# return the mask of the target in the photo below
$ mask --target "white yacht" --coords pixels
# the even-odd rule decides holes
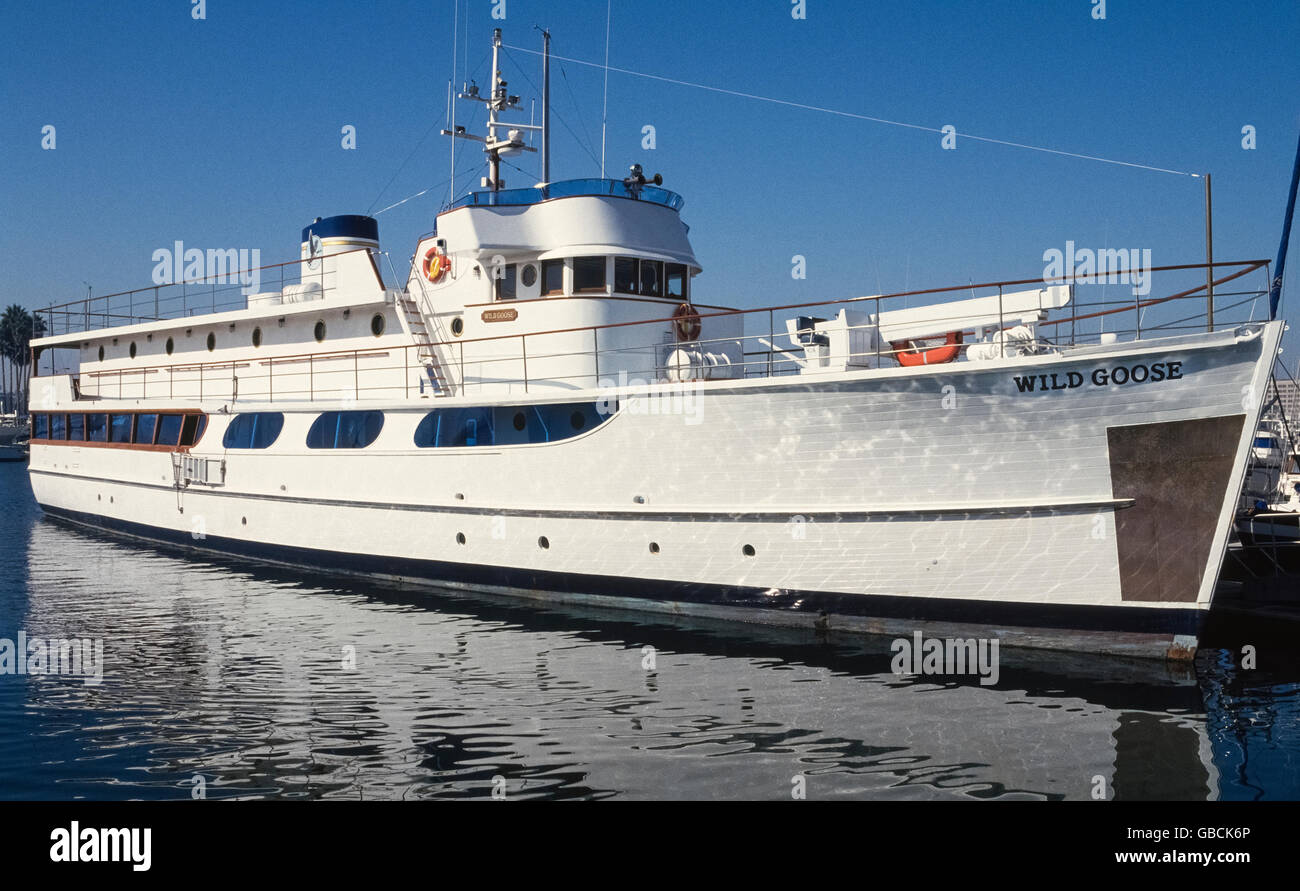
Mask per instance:
[[[1212,309],[1206,291],[1232,281],[1234,294],[1269,292],[1267,261],[1154,269],[1158,292],[1121,307],[1080,305],[1087,281],[1030,279],[758,309],[721,306],[695,299],[701,267],[682,218],[683,199],[634,167],[628,178],[563,181],[505,190],[500,157],[527,149],[528,127],[501,119],[518,105],[497,76],[489,96],[463,95],[487,106],[487,178],[444,210],[402,264],[381,251],[376,219],[351,215],[319,218],[302,229],[297,260],[258,271],[279,287],[244,295],[237,284],[205,279],[107,295],[43,310],[49,334],[33,342],[31,483],[48,516],[159,542],[295,566],[567,601],[589,601],[848,631],[996,636],[1009,644],[1182,659],[1193,655],[1229,537],[1283,322]],[[1197,318],[1163,327],[1149,323],[1161,303]],[[1105,317],[1107,334],[1084,334],[1087,320]]]

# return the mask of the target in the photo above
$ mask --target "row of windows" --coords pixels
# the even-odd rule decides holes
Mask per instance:
[[[197,413],[40,413],[32,415],[32,439],[54,442],[107,443],[127,445],[173,447],[190,447],[198,442],[206,428],[207,416]]]
[[[386,326],[384,315],[377,312],[372,318],[370,324],[370,329],[373,336],[378,337],[383,336]],[[325,321],[316,321],[313,332],[316,342],[323,342],[327,335],[327,327]],[[262,345],[262,331],[261,327],[255,327],[251,333],[251,343],[256,348]],[[217,342],[215,333],[209,332],[205,340],[206,349],[210,352],[215,350]],[[165,350],[167,355],[172,355],[175,348],[174,338],[168,337],[165,343]],[[137,344],[133,340],[129,346],[129,355],[131,359],[135,359],[137,355]],[[101,344],[98,349],[98,359],[102,362],[105,358],[105,347]]]
[[[617,410],[616,402],[545,405],[450,408],[431,411],[421,420],[414,434],[414,444],[420,448],[483,446],[554,442],[570,438],[599,425]],[[149,446],[193,446],[206,428],[207,417],[200,414],[145,413],[33,414],[33,439],[49,441],[105,442]],[[383,429],[385,417],[381,411],[325,411],[314,420],[305,439],[309,449],[364,449],[373,443]],[[283,430],[284,416],[280,412],[253,412],[234,415],[222,438],[224,449],[266,449],[275,443]]]
[[[614,262],[614,293],[687,300],[689,277],[686,265],[629,257],[615,257]],[[607,289],[607,258],[602,256],[571,258],[573,279],[572,294],[604,294]],[[537,281],[537,268],[532,264],[524,265],[521,272],[516,264],[507,264],[495,273],[494,291],[496,300],[512,300],[518,296],[518,282],[530,289]],[[541,295],[545,297],[564,295],[564,258],[541,261]]]

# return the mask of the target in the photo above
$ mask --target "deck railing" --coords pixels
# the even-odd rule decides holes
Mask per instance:
[[[845,355],[826,352],[822,366],[807,368],[802,347],[791,342],[783,319],[813,312],[830,318],[845,308],[869,320],[888,310],[943,303],[942,297],[997,296],[1001,308],[1003,295],[1055,284],[1074,284],[1074,300],[1034,324],[1034,341],[1018,345],[1032,352],[1118,340],[1140,340],[1206,330],[1226,330],[1268,318],[1268,261],[1214,263],[1213,314],[1206,298],[1206,264],[1162,267],[1149,270],[1170,282],[1156,297],[1115,296],[1120,287],[1075,279],[1009,281],[762,308],[700,312],[701,337],[686,343],[664,342],[672,317],[548,331],[440,341],[434,345],[447,389],[440,389],[420,357],[428,346],[389,347],[107,370],[81,375],[80,390],[86,396],[286,402],[291,401],[338,402],[514,392],[533,394],[675,380],[764,377],[813,371],[893,366],[899,353],[917,346],[874,341],[872,348]],[[979,326],[955,304],[953,315],[938,319],[934,329],[964,332],[959,361],[973,345],[969,338],[1019,327],[1020,315],[1000,312],[996,324]],[[675,366],[666,358],[678,347],[729,358],[713,368]],[[1245,279],[1258,272],[1257,287],[1248,287]],[[847,326],[869,332],[876,326],[868,324]]]
[[[283,291],[288,286],[314,283],[320,286],[323,295],[336,289],[334,270],[327,270],[323,260],[370,249],[354,248],[313,258],[317,268],[303,270],[307,262],[300,259],[247,269],[224,270],[207,276],[94,296],[34,310],[44,323],[44,336],[55,336],[248,308],[248,295],[244,278],[256,279],[258,289]]]

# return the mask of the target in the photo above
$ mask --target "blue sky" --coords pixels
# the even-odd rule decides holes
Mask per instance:
[[[205,21],[193,20],[190,1],[48,3],[6,3],[0,15],[0,212],[0,302],[36,306],[79,297],[88,281],[98,294],[148,284],[159,247],[260,248],[264,264],[296,257],[299,230],[316,216],[375,211],[432,185],[430,193],[379,215],[383,247],[403,263],[447,196],[449,145],[437,132],[444,120],[454,31],[452,2],[207,2]],[[806,20],[792,19],[790,0],[739,3],[613,0],[610,65],[850,112],[1214,176],[1216,260],[1274,256],[1300,119],[1300,3],[1107,2],[1105,20],[1093,19],[1094,1],[862,3],[806,0]],[[960,139],[954,152],[941,149],[940,134],[829,115],[613,73],[608,84],[607,172],[620,177],[635,160],[686,197],[685,217],[705,273],[695,282],[698,299],[744,306],[1041,275],[1045,249],[1078,246],[1150,248],[1155,265],[1203,261],[1202,180]],[[506,21],[493,21],[491,0],[462,2],[458,83],[468,73],[487,85],[490,29],[500,24],[508,45],[539,48],[535,23],[551,28],[557,55],[600,62],[604,52],[606,2],[506,0]],[[599,174],[602,73],[588,66],[558,62],[553,70],[553,179]],[[504,66],[511,90],[531,100],[541,72],[538,57],[510,51]],[[528,185],[538,176],[535,155],[504,171],[509,185]],[[1292,250],[1290,304],[1300,307],[1300,261]],[[463,149],[459,193],[482,158]],[[340,148],[343,125],[357,127],[357,150]],[[57,127],[56,150],[41,150],[41,127]],[[790,277],[793,254],[807,257],[807,278]],[[656,150],[640,147],[645,124],[656,127]],[[1256,127],[1257,149],[1241,147],[1245,125]],[[1298,336],[1287,363],[1300,359]]]

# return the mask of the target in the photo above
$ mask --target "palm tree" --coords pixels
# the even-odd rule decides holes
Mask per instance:
[[[0,317],[0,358],[4,359],[3,376],[4,390],[3,394],[4,410],[8,411],[14,395],[14,383],[16,379],[16,359],[18,336],[22,307],[12,304]]]
[[[29,388],[27,372],[31,362],[30,341],[43,335],[46,327],[43,319],[34,316],[22,306],[14,304],[6,308],[0,318],[0,352],[7,361],[10,378],[5,389],[16,398],[14,408],[26,408]]]

